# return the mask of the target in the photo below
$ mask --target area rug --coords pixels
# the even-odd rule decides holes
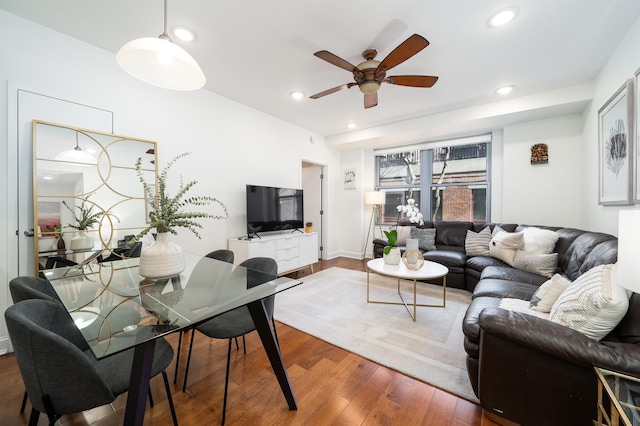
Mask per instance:
[[[413,322],[404,306],[366,303],[366,272],[333,267],[303,278],[303,284],[278,294],[276,300],[274,317],[278,321],[375,362],[474,402],[478,402],[469,382],[465,363],[466,355],[463,345],[462,321],[466,310],[471,300],[471,295],[468,291],[446,288],[446,308],[432,307],[417,307],[417,321]],[[399,301],[395,279],[371,273],[370,295],[372,300]],[[418,283],[418,303],[429,304],[442,304],[442,285]],[[406,281],[400,285],[405,300],[412,300],[413,283]]]

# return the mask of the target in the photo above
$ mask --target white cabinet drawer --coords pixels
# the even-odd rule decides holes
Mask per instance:
[[[299,266],[298,258],[296,257],[291,259],[279,260],[277,261],[278,267],[278,273],[280,274],[286,271],[297,269]]]
[[[290,237],[286,238],[283,238],[276,240],[276,246],[278,250],[284,249],[288,249],[294,247],[298,247],[299,243],[298,241],[298,237]]]
[[[286,260],[294,258],[298,258],[299,254],[299,248],[296,244],[296,246],[279,249],[277,251],[276,260],[278,261],[282,260]]]

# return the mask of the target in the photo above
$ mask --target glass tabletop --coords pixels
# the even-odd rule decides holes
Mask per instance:
[[[185,270],[180,274],[171,278],[149,279],[138,276],[138,258],[46,270],[46,277],[51,283],[97,358],[102,358],[167,334],[197,325],[220,314],[270,296],[298,285],[301,281],[283,277],[278,277],[206,257],[185,253]]]
[[[640,425],[640,378],[633,377],[625,374],[598,367],[594,367],[599,380],[598,401],[598,424],[617,425],[621,424],[625,425],[634,426]],[[610,410],[607,411],[605,402],[607,399],[610,403]],[[606,399],[604,398],[603,389],[606,394]]]

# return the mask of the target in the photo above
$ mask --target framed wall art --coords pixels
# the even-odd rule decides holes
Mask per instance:
[[[633,203],[633,190],[634,146],[633,141],[634,79],[628,79],[598,111],[599,153],[599,196],[598,201],[600,205],[625,205]]]
[[[356,170],[354,169],[345,169],[344,172],[344,188],[347,189],[355,189],[356,187]]]

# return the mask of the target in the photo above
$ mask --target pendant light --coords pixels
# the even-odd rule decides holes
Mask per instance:
[[[79,147],[78,137],[78,133],[76,130],[76,146],[72,149],[63,151],[56,155],[55,160],[58,161],[77,164],[82,165],[88,164],[89,165],[93,165],[97,164],[96,158],[90,154],[84,151]]]
[[[192,56],[179,46],[173,43],[167,32],[167,0],[164,0],[164,31],[157,38],[147,37],[136,39],[125,44],[117,53],[116,60],[123,69],[133,76],[147,83],[164,88],[174,90],[196,90],[202,88],[206,82],[204,74],[199,66]]]

